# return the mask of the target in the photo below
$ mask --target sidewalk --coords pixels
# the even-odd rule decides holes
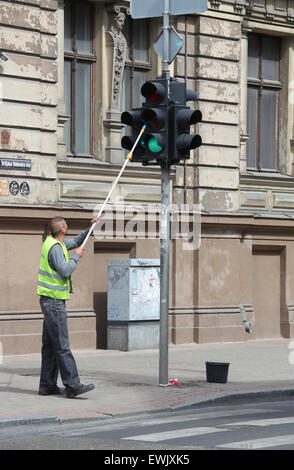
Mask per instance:
[[[39,354],[19,356],[4,356],[0,369],[0,426],[18,423],[74,420],[79,419],[89,419],[155,411],[177,410],[183,407],[198,406],[211,400],[226,399],[228,403],[235,399],[249,398],[253,403],[260,395],[267,398],[285,399],[294,396],[294,343],[289,345],[291,339],[268,340],[233,343],[169,345],[169,379],[178,379],[180,386],[159,387],[159,350],[145,350],[124,352],[107,350],[91,350],[73,351],[82,383],[93,383],[97,386],[93,391],[70,400],[63,396],[38,396],[38,389],[41,358]],[[224,384],[206,382],[205,361],[230,362],[228,381]],[[293,365],[289,361],[291,352]]]

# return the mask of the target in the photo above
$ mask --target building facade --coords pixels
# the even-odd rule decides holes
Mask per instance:
[[[198,101],[191,104],[202,111],[203,119],[195,128],[202,137],[203,145],[191,153],[190,160],[171,168],[171,199],[174,207],[186,207],[192,231],[194,206],[201,207],[201,234],[196,248],[177,236],[171,240],[170,299],[170,341],[174,343],[229,341],[293,336],[294,319],[294,233],[293,121],[294,117],[294,0],[210,0],[208,10],[203,14],[171,17],[171,22],[184,40],[184,46],[171,65],[171,76],[187,82],[188,88],[198,91]],[[67,219],[71,236],[86,228],[98,206],[103,202],[124,161],[120,141],[125,130],[120,120],[121,112],[141,105],[140,87],[145,81],[161,74],[161,61],[153,49],[153,44],[161,30],[161,18],[138,20],[131,19],[128,1],[0,0],[0,50],[9,58],[0,62],[0,337],[5,355],[40,351],[42,328],[42,317],[36,290],[40,251],[50,218],[59,215]],[[90,238],[84,255],[74,275],[75,292],[68,304],[68,319],[72,348],[107,348],[107,260],[113,258],[160,258],[158,205],[161,199],[161,176],[159,167],[129,163],[111,200],[111,208],[95,237]],[[246,320],[252,322],[252,334],[246,334],[241,314],[246,311]]]

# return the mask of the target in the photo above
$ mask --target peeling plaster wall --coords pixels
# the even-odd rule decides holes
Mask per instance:
[[[170,339],[173,343],[244,340],[253,338],[245,334],[240,315],[239,303],[244,304],[249,320],[255,317],[263,329],[263,334],[268,335],[264,298],[276,283],[264,284],[256,288],[256,267],[267,274],[264,279],[271,281],[281,278],[281,289],[276,291],[275,300],[281,300],[279,309],[274,303],[271,314],[275,324],[281,324],[281,331],[277,327],[273,335],[293,336],[294,327],[293,254],[293,225],[290,217],[294,208],[293,184],[293,104],[290,99],[293,93],[293,38],[294,2],[264,0],[243,2],[222,0],[209,3],[209,10],[202,15],[173,18],[177,31],[185,38],[185,45],[171,66],[173,76],[187,80],[188,88],[198,91],[199,102],[188,104],[201,110],[204,120],[193,130],[202,136],[203,145],[191,154],[191,159],[172,170],[172,203],[202,205],[200,248],[193,251],[185,250],[181,239],[172,241],[170,279]],[[0,270],[0,335],[8,355],[40,351],[42,317],[35,292],[40,249],[46,222],[57,213],[68,219],[73,235],[84,229],[92,215],[94,205],[104,200],[121,165],[105,162],[105,114],[109,106],[106,90],[109,83],[105,35],[109,20],[104,1],[95,0],[96,24],[97,73],[95,87],[95,159],[68,158],[63,140],[65,116],[63,90],[63,2],[54,0],[0,0],[0,47],[10,58],[0,64],[0,159],[30,159],[31,170],[0,170],[0,259],[9,268]],[[246,88],[247,33],[251,31],[283,36],[283,72],[282,121],[281,147],[283,154],[280,167],[287,175],[246,174],[245,140],[246,134]],[[158,222],[154,228],[154,239],[116,240],[95,243],[90,239],[87,251],[75,275],[76,294],[68,304],[69,324],[74,348],[95,347],[96,336],[95,325],[97,311],[103,314],[100,298],[105,298],[107,259],[114,257],[159,258]],[[113,199],[123,196],[126,203],[138,204],[160,203],[160,170],[130,165],[121,180]],[[29,183],[30,191],[27,195],[9,193],[9,186],[12,181]],[[121,123],[114,120],[112,146],[119,151]],[[160,59],[153,57],[152,77],[161,72]],[[154,40],[160,28],[159,21],[152,23]],[[99,300],[97,310],[93,309],[93,292]],[[15,279],[21,295],[15,296]]]
[[[184,168],[185,177],[183,186],[180,182],[181,170],[177,167],[176,200],[187,203],[201,203],[204,210],[215,211],[238,211],[239,167],[239,70],[241,27],[240,22],[207,16],[177,17],[177,30],[186,36],[186,46],[176,58],[175,73],[179,78],[186,78],[188,87],[197,91],[199,101],[195,104],[202,112],[202,122],[196,126],[195,131],[201,134],[203,145],[192,153]],[[194,173],[194,184],[188,184],[187,175]]]
[[[0,66],[1,100],[0,105],[0,159],[12,159],[31,160],[31,169],[27,171],[13,170],[1,170],[0,179],[0,204],[38,204],[51,203],[57,201],[56,170],[57,136],[57,58],[58,54],[57,45],[57,12],[58,4],[57,0],[5,1],[0,0],[0,50],[4,51],[9,58],[7,62],[1,61]],[[23,195],[20,191],[16,194],[11,194],[9,187],[12,180],[20,185],[25,181],[29,188],[29,194]]]

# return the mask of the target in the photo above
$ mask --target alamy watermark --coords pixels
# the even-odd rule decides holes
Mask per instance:
[[[126,205],[123,200],[119,200],[116,204],[107,205],[100,220],[96,225],[93,231],[96,240],[123,239],[131,240],[142,239],[161,239],[165,237],[167,233],[165,210],[169,211],[170,223],[170,240],[181,239],[183,243],[182,250],[196,250],[200,248],[201,240],[201,204],[196,204],[192,205],[186,204],[172,204],[166,208],[160,204],[136,205]],[[101,206],[97,205],[94,210],[94,214],[99,213]]]

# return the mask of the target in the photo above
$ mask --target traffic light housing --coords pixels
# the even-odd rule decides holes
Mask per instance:
[[[169,125],[169,161],[171,165],[190,158],[190,151],[202,145],[202,140],[200,135],[190,134],[190,126],[202,121],[202,114],[200,110],[191,110],[186,104],[187,101],[197,101],[197,93],[186,88],[186,82],[179,82],[175,80],[171,80],[170,85]]]
[[[122,137],[121,142],[122,148],[126,149],[130,151],[131,150],[140,131],[144,123],[141,118],[142,108],[138,108],[131,111],[126,111],[122,113],[121,118],[121,122],[131,127],[132,129],[132,135],[126,135]],[[141,161],[140,158],[144,156],[145,152],[144,148],[140,145],[140,141],[134,150],[132,160],[135,161]],[[139,158],[139,160],[136,159]]]
[[[190,134],[190,127],[195,124],[202,121],[202,113],[198,110],[192,110],[185,104],[189,101],[197,101],[197,96],[196,92],[186,88],[186,83],[178,81],[174,79],[158,78],[154,80],[146,81],[141,88],[141,93],[145,99],[141,108],[136,108],[131,111],[126,111],[121,114],[121,122],[132,128],[132,136],[125,135],[120,142],[123,148],[131,151],[136,140],[143,126],[145,125],[145,129],[131,156],[132,161],[136,162],[140,162],[144,165],[152,164],[167,165],[177,164],[182,160],[190,159],[190,151],[202,145],[202,140],[200,135]]]
[[[132,156],[132,161],[140,162],[144,165],[153,164],[162,164],[162,162],[168,161],[169,142],[168,133],[169,112],[168,103],[168,79],[156,79],[144,83],[141,89],[141,93],[145,99],[144,107],[135,109],[129,112],[123,112],[121,118],[121,122],[132,127],[132,135],[123,137],[121,141],[122,147],[126,149],[131,150],[134,143],[143,125],[146,125],[145,131],[142,136],[135,149]]]

